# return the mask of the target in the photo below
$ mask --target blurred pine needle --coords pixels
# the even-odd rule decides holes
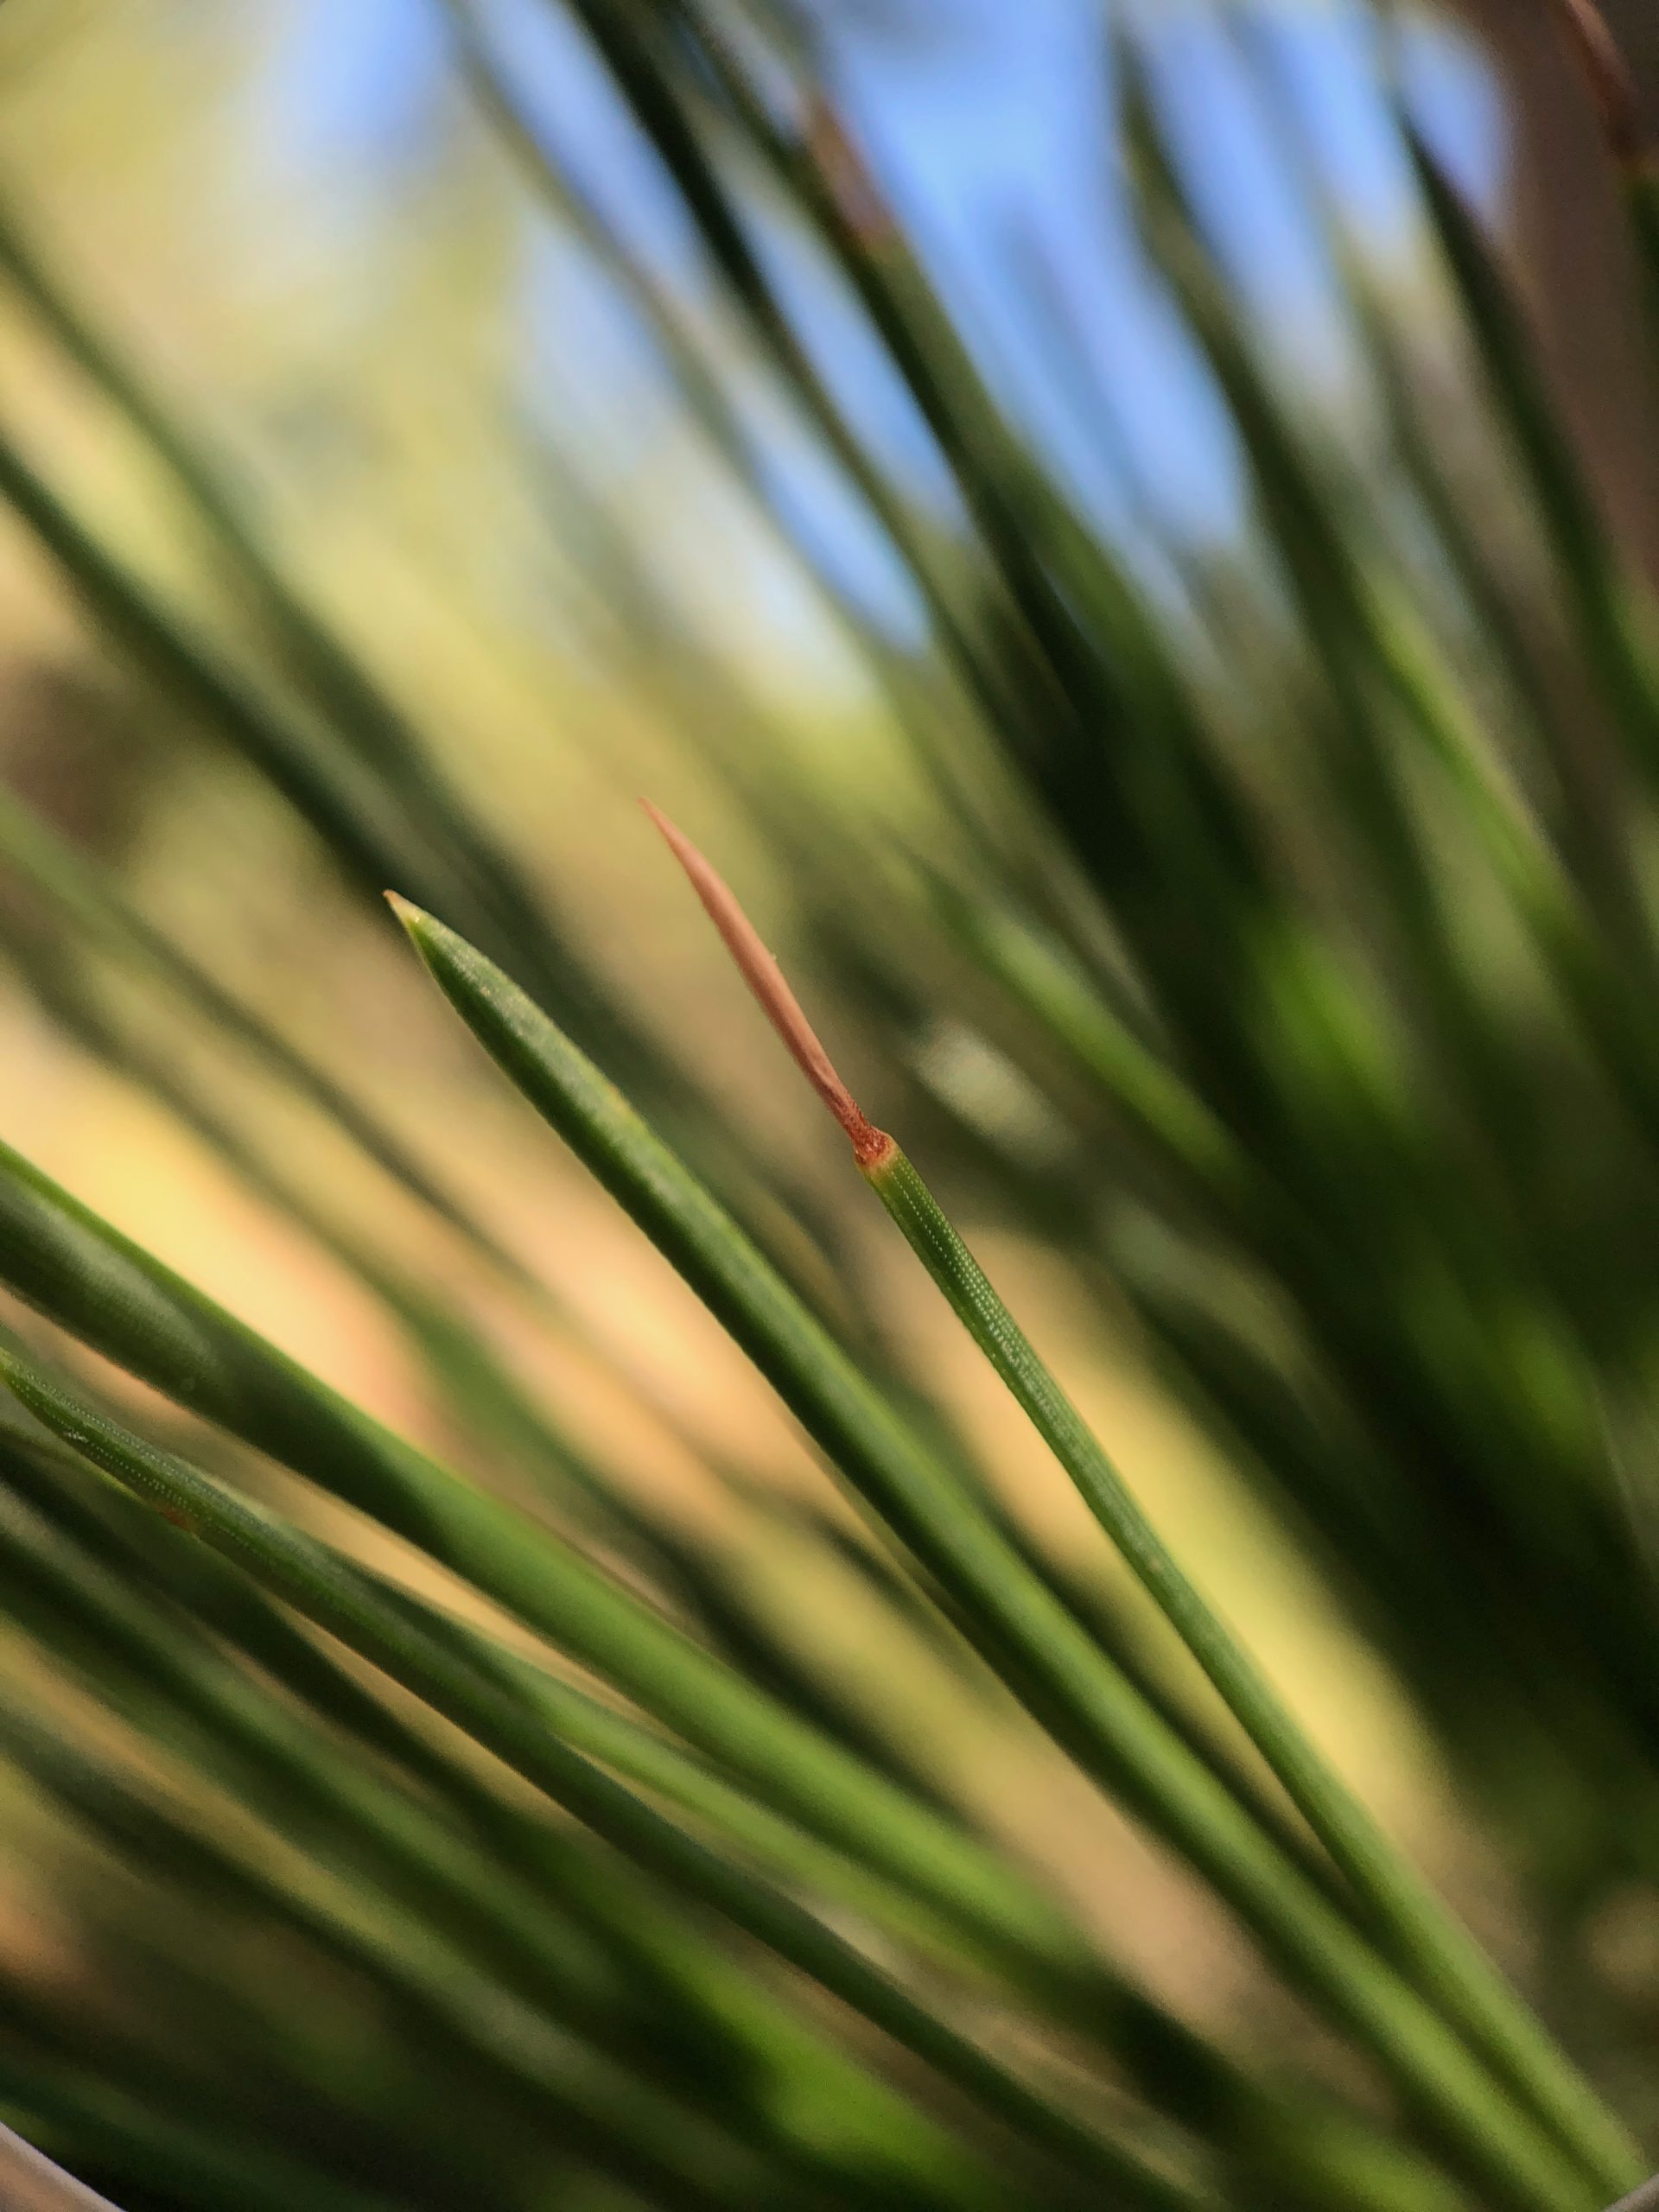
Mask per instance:
[[[511,426],[715,834],[773,870],[773,894],[859,1089],[908,1148],[865,1119],[759,935],[709,862],[664,826],[737,958],[906,1240],[1084,1502],[1071,1541],[1001,1472],[926,1291],[721,1059],[647,1003],[416,688],[390,680],[315,591],[213,436],[101,302],[82,295],[24,196],[0,203],[0,284],[187,543],[203,587],[148,561],[29,406],[0,413],[0,493],[151,724],[233,763],[289,819],[342,918],[387,892],[423,964],[485,1053],[463,1061],[441,1008],[427,1089],[401,1082],[369,1033],[294,1033],[23,790],[0,792],[0,952],[54,1033],[170,1118],[304,1248],[325,1256],[402,1347],[433,1416],[418,1441],[373,1416],[8,1146],[0,1146],[0,1819],[63,1955],[0,1930],[0,2118],[124,2212],[1598,2212],[1639,2183],[1659,2144],[1652,1961],[1607,1954],[1659,1907],[1659,621],[1650,577],[1606,518],[1547,372],[1523,288],[1426,130],[1411,98],[1411,23],[1380,7],[1375,91],[1459,365],[1458,423],[1319,156],[1270,15],[1253,4],[1113,12],[1100,28],[1101,83],[1147,277],[1226,428],[1247,513],[1225,554],[1161,520],[1117,425],[1094,426],[1127,520],[1103,512],[1010,394],[861,135],[822,24],[786,0],[536,0],[599,73],[696,266],[670,280],[541,112],[502,14],[442,0],[454,79],[530,216],[555,226],[626,306],[731,497],[808,595],[887,719],[885,775],[861,756],[837,776],[781,730],[667,601],[637,529],[529,422]],[[1039,1249],[1072,1319],[1155,1368],[1444,1774],[1462,1866],[1420,1866],[1084,1413],[978,1223]],[[617,1344],[529,1229],[546,1132],[510,1122],[516,1090],[770,1385],[831,1480],[744,1464]],[[1370,410],[1375,450],[1336,435],[1287,371],[1198,174],[1181,41],[1199,24],[1251,103],[1325,267]],[[1659,392],[1659,150],[1588,0],[1561,0],[1563,81],[1577,69],[1605,137],[1643,370]],[[767,425],[807,452],[904,593],[915,631],[865,605],[786,496]],[[1147,1962],[1123,1823],[1187,1902],[1200,1978],[1235,1982],[1211,2003]],[[707,1511],[684,1513],[556,1383],[575,1362],[693,1470]],[[867,422],[802,301],[830,295],[926,453],[924,470]],[[1086,385],[1065,312],[1034,260],[1033,340]],[[1075,1821],[1086,1879],[1041,1831]]]

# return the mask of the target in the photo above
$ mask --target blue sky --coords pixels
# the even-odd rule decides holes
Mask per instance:
[[[1131,454],[1140,490],[1179,533],[1224,531],[1237,510],[1226,430],[1140,258],[1111,148],[1098,0],[818,1],[834,70],[850,114],[990,373],[1061,461],[1082,496],[1109,519],[1126,507],[1121,454]],[[249,93],[250,143],[285,181],[323,185],[342,225],[353,206],[388,211],[455,112],[447,30],[437,0],[272,0],[274,34]],[[1249,92],[1202,7],[1165,0],[1155,19],[1195,200],[1280,347],[1313,388],[1340,386],[1345,357],[1315,242]],[[539,115],[621,226],[694,301],[707,289],[677,205],[556,0],[496,0],[486,10]],[[1367,11],[1346,0],[1289,0],[1268,11],[1273,45],[1325,170],[1382,253],[1402,250],[1412,234],[1411,194],[1379,99]],[[601,433],[608,406],[620,437],[654,372],[640,334],[599,283],[574,273],[567,248],[532,237],[524,257],[523,323],[534,378],[573,395]],[[943,475],[902,394],[832,286],[802,270],[790,286],[799,323],[849,409],[925,492],[945,497]],[[1489,88],[1470,54],[1426,31],[1412,42],[1409,81],[1417,109],[1465,184],[1484,198],[1500,188],[1502,129]],[[854,588],[891,582],[868,531],[805,441],[777,416],[766,441],[782,499]]]

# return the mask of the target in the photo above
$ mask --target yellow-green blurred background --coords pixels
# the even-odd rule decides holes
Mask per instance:
[[[747,901],[864,1104],[893,1126],[1205,1592],[1215,1599],[1335,1764],[1510,1964],[1547,1981],[1514,1868],[1388,1664],[1261,1492],[1161,1381],[1111,1264],[1164,1233],[1125,1174],[1111,1128],[1072,1112],[914,925],[917,862],[971,879],[974,838],[942,800],[935,760],[994,817],[1001,803],[959,694],[925,662],[923,616],[860,508],[702,264],[661,176],[559,11],[548,5],[480,10],[546,139],[671,302],[753,439],[747,485],[689,398],[637,298],[518,164],[459,67],[449,14],[429,0],[9,0],[0,11],[0,214],[215,456],[282,569],[413,721],[530,880],[604,998],[659,1044],[734,1160],[765,1162],[760,1204],[834,1312],[926,1381],[1056,1554],[1117,1589],[1097,1533],[851,1171],[837,1134],[788,1068],[636,803],[646,793],[685,823]],[[505,1088],[430,990],[391,918],[344,885],[315,836],[246,762],[116,647],[15,521],[0,527],[0,774],[136,904],[318,1060],[350,1082],[555,1294],[560,1315],[536,1317],[384,1178],[163,992],[99,955],[79,984],[331,1220],[453,1298],[564,1429],[681,1528],[727,1559],[760,1611],[1189,2016],[1344,2076],[1344,2063],[1265,1977],[1213,1902],[1116,1816],[1005,1702],[965,1698],[951,1669],[822,1550],[772,1516],[741,1510],[710,1465],[840,1516],[836,1493],[791,1421],[683,1286]],[[824,0],[816,20],[851,113],[995,389],[1156,598],[1182,563],[1212,577],[1248,630],[1254,524],[1236,440],[1134,242],[1098,21],[1090,0]],[[1,885],[0,1135],[352,1399],[512,1491],[516,1476],[437,1397],[386,1308],[314,1236],[129,1075],[65,1030],[41,991],[59,926],[18,881]],[[1541,105],[1531,10],[1413,14],[1404,30],[1413,93],[1452,172],[1528,271],[1569,410],[1633,543],[1652,527],[1653,444],[1633,434],[1628,302],[1594,345],[1560,281],[1562,257],[1540,226],[1570,191],[1582,212],[1585,260],[1607,220],[1589,103],[1559,65]],[[1210,10],[1181,3],[1141,11],[1190,161],[1268,355],[1300,395],[1313,435],[1387,498],[1390,467],[1354,340],[1273,129]],[[1441,275],[1391,147],[1367,10],[1309,4],[1255,10],[1297,90],[1327,188],[1405,334],[1457,464],[1523,582],[1533,577],[1464,368]],[[0,406],[8,435],[240,678],[303,723],[309,714],[168,474],[16,296],[0,296]],[[850,416],[940,533],[953,528],[953,493],[842,293],[813,267],[785,211],[763,224],[772,268]],[[17,1976],[72,1992],[103,1969],[25,1795],[6,1802],[0,1944]],[[1621,1872],[1574,1938],[1632,2020],[1659,2024],[1659,1891]],[[999,1180],[999,1161],[1056,1167],[1052,1190],[1087,1189],[1091,1214],[1064,1231]],[[1636,2107],[1659,2108],[1639,2039],[1604,2070]],[[283,1477],[259,1478],[312,1524],[375,1546]],[[156,1402],[112,1369],[88,1366],[116,1402],[157,1418]]]

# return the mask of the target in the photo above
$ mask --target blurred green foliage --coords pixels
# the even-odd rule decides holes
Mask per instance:
[[[1406,283],[1329,172],[1274,20],[1253,4],[1109,16],[1097,26],[1102,114],[1150,283],[1243,493],[1236,531],[1179,530],[1096,391],[1105,504],[1058,458],[861,141],[822,22],[782,0],[543,0],[677,232],[675,267],[639,241],[546,114],[500,11],[444,0],[441,115],[405,182],[424,250],[335,206],[328,249],[403,320],[272,278],[245,344],[168,334],[64,246],[79,199],[181,255],[231,251],[234,205],[188,236],[181,182],[237,133],[231,26],[12,4],[0,28],[19,156],[0,182],[0,489],[17,525],[0,854],[20,1135],[100,1205],[0,1147],[1,1366],[17,1402],[0,1427],[0,1808],[16,1879],[0,1930],[0,2116],[130,2212],[904,2206],[1592,2212],[1638,2179],[1659,2122],[1655,1478],[1659,1351],[1659,615],[1563,424],[1516,276],[1413,106],[1407,11],[1368,16],[1372,92],[1414,211]],[[643,779],[732,855],[899,1154],[868,1177],[944,1296],[940,1310],[702,944],[621,794]],[[1194,36],[1248,105],[1319,251],[1352,382],[1334,403],[1266,321],[1195,151]],[[622,461],[489,365],[526,239],[601,284],[657,379]],[[1603,79],[1630,299],[1659,297],[1659,171]],[[103,121],[188,116],[118,205]],[[1032,259],[1027,340],[1088,386],[1086,349]],[[778,466],[781,447],[856,524],[851,567]],[[460,1039],[380,903],[392,888],[431,974],[489,1057]],[[946,1323],[950,1308],[1055,1455],[1050,1465]],[[302,264],[317,209],[296,191],[264,225]],[[905,450],[871,420],[844,353],[903,411]],[[308,359],[356,376],[350,404],[308,393]],[[595,1201],[503,1074],[621,1209]],[[253,435],[274,392],[301,427]]]

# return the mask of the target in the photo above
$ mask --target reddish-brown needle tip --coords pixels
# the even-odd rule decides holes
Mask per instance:
[[[1630,69],[1594,0],[1554,0],[1557,16],[1581,63],[1615,161],[1630,169],[1641,165],[1646,152],[1639,100]]]
[[[696,845],[656,805],[643,798],[641,804],[673,852],[748,985],[794,1059],[849,1136],[861,1166],[875,1166],[893,1150],[893,1139],[869,1122],[849,1091],[796,999],[779,967],[727,884]]]

